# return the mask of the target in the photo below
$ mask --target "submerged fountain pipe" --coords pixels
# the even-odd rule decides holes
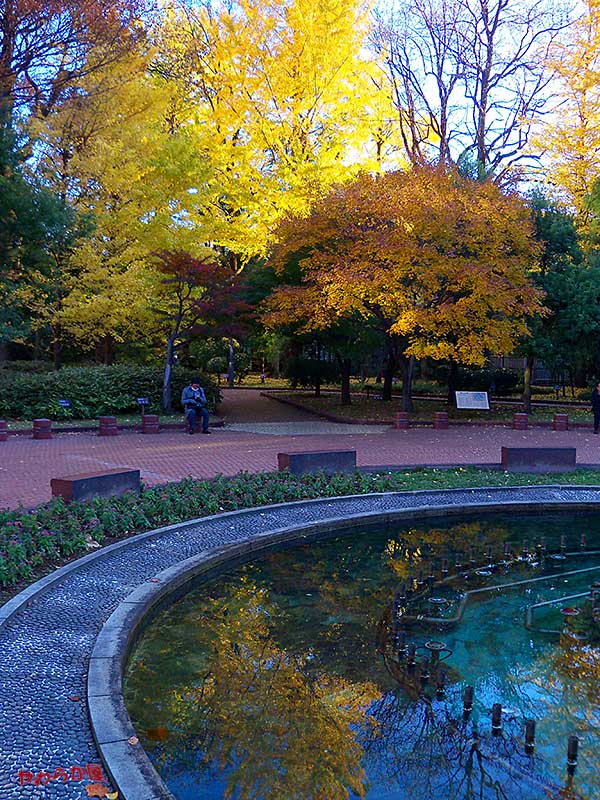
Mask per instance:
[[[444,696],[447,679],[447,674],[445,670],[440,670],[437,677],[436,688],[436,695],[439,700]]]
[[[469,559],[471,567],[476,565],[476,551],[475,547],[471,547],[470,550],[470,554]]]
[[[408,644],[407,651],[407,665],[409,669],[413,669],[416,665],[416,645],[412,642]]]
[[[578,759],[578,753],[579,739],[576,735],[572,735],[568,737],[567,758],[567,765],[570,769],[574,770],[577,765]]]
[[[468,716],[471,712],[473,708],[474,688],[471,686],[466,686],[464,693],[463,706],[464,714]]]
[[[502,730],[502,706],[498,703],[494,703],[492,709],[492,732],[497,736]]]
[[[423,683],[428,683],[430,676],[430,668],[429,659],[425,657],[421,663],[421,673],[420,678]]]
[[[532,755],[535,745],[535,736],[536,722],[532,719],[528,719],[525,723],[525,751],[528,755]]]
[[[586,536],[583,532],[580,536],[580,548],[582,551],[586,549],[587,545]]]
[[[445,577],[448,575],[449,571],[448,559],[444,558],[442,562],[442,569],[441,567],[442,576]]]
[[[417,580],[417,586],[420,590],[425,584],[425,582],[424,573],[422,569],[419,572]]]
[[[529,544],[527,540],[524,540],[522,546],[522,557],[526,559],[529,555]]]
[[[509,560],[511,556],[511,547],[510,542],[505,542],[504,545],[504,554],[505,560]]]
[[[491,545],[488,545],[487,550],[487,560],[490,566],[492,565],[493,557],[493,550]]]
[[[566,537],[563,533],[560,538],[560,554],[564,556],[565,555],[566,547]]]
[[[429,576],[428,577],[427,582],[430,588],[432,588],[435,584],[435,565],[432,563],[430,566]]]

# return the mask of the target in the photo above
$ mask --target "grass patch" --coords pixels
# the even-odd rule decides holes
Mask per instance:
[[[534,475],[468,468],[435,469],[419,468],[372,474],[359,472],[348,475],[329,476],[319,473],[297,477],[285,472],[249,474],[244,472],[233,478],[218,476],[210,480],[186,479],[178,483],[143,489],[139,495],[132,493],[119,497],[67,504],[60,498],[29,511],[21,509],[0,511],[0,600],[4,601],[30,583],[64,563],[81,555],[96,543],[103,545],[155,528],[223,512],[264,505],[316,498],[376,492],[496,486],[516,486],[557,484],[557,475]],[[600,486],[600,471],[580,469],[560,476],[560,484]]]
[[[320,414],[332,414],[343,419],[353,420],[362,419],[384,423],[392,424],[396,412],[402,410],[399,398],[388,401],[365,396],[361,394],[353,394],[351,406],[341,405],[338,395],[326,393],[317,398],[308,393],[298,392],[280,395],[302,405],[304,408]],[[497,404],[492,403],[491,410],[461,410],[449,407],[443,399],[435,400],[413,400],[414,409],[410,416],[413,422],[431,422],[436,411],[447,411],[451,420],[467,422],[511,422],[514,412],[522,412],[523,406],[520,402]],[[550,407],[534,405],[529,418],[533,421],[544,421],[551,422],[555,413],[567,413],[570,420],[580,422],[592,422],[592,413],[586,405],[578,409],[571,406],[554,406]]]

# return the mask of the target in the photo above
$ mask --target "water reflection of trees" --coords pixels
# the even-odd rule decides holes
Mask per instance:
[[[490,543],[498,553],[515,532],[502,524],[465,522],[447,528],[413,528],[382,540],[337,543],[333,563],[327,548],[313,545],[305,558],[275,553],[260,564],[246,566],[241,580],[224,585],[194,613],[186,634],[193,642],[193,669],[180,677],[177,669],[164,678],[160,691],[164,714],[156,747],[164,763],[182,765],[217,777],[226,784],[225,797],[247,800],[336,800],[365,794],[369,779],[398,790],[398,797],[494,800],[537,800],[543,798],[581,798],[576,792],[543,783],[541,761],[524,755],[520,725],[507,725],[501,737],[482,732],[451,713],[452,705],[428,700],[417,689],[412,701],[394,690],[377,653],[375,634],[382,610],[391,602],[399,583],[447,555],[476,548],[481,558]],[[283,612],[278,600],[292,600]],[[148,713],[145,728],[155,727]],[[369,576],[357,582],[357,574]]]
[[[189,685],[179,687],[171,698],[171,719],[176,733],[161,747],[163,759],[170,760],[175,753],[184,754],[197,766],[200,761],[217,765],[227,779],[227,797],[245,798],[312,798],[319,800],[347,800],[350,790],[359,796],[364,796],[365,775],[361,764],[362,750],[351,729],[365,720],[365,710],[380,693],[370,682],[354,683],[320,669],[307,674],[305,669],[312,653],[294,654],[283,652],[272,636],[270,628],[275,610],[270,604],[265,592],[243,583],[229,597],[212,601],[201,623],[208,655],[205,673]]]

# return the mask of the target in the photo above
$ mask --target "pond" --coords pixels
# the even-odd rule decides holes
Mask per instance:
[[[148,756],[177,800],[265,799],[292,800],[419,800],[595,798],[600,791],[600,514],[558,512],[551,514],[516,514],[428,520],[375,529],[363,526],[328,539],[273,551],[222,573],[158,615],[145,630],[129,662],[124,691],[128,710]]]

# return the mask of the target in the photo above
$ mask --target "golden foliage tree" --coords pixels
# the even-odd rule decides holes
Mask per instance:
[[[528,211],[518,196],[500,191],[493,183],[472,181],[449,169],[426,167],[375,176],[363,174],[353,183],[336,188],[306,216],[287,219],[280,227],[278,244],[271,261],[280,271],[292,260],[297,260],[301,276],[300,291],[305,292],[313,308],[312,319],[322,325],[324,315],[333,320],[357,313],[384,332],[388,339],[390,360],[397,357],[403,372],[406,410],[410,407],[410,357],[425,357],[481,366],[489,354],[510,352],[518,338],[527,333],[526,318],[540,310],[540,294],[530,283],[527,272],[536,266],[537,251]],[[282,288],[276,291],[269,301],[271,311],[282,318],[296,314],[300,301],[297,289]]]
[[[583,231],[587,231],[591,216],[586,205],[586,198],[600,175],[600,3],[596,0],[587,0],[585,12],[578,21],[572,24],[564,41],[554,46],[551,63],[556,73],[556,108],[553,114],[543,118],[538,123],[537,145],[544,149],[549,180],[557,187],[558,193],[577,211],[577,223]]]

